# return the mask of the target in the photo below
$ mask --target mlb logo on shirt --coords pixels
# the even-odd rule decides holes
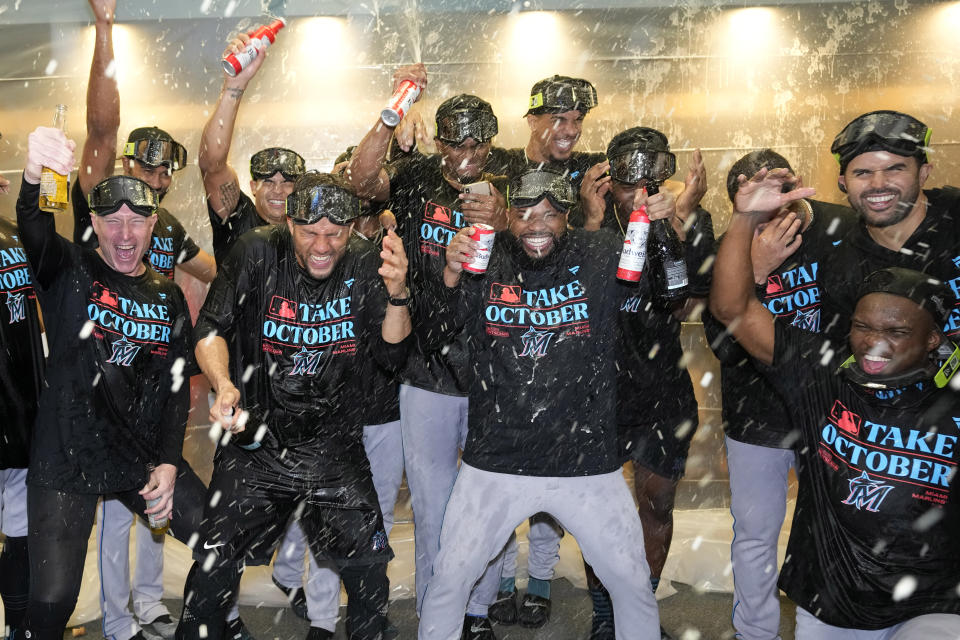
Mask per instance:
[[[119,303],[117,295],[99,282],[93,282],[93,300],[102,304],[117,308]]]
[[[781,279],[779,275],[769,275],[767,281],[766,292],[769,296],[769,294],[774,294],[779,293],[783,291],[783,287]]]
[[[518,285],[504,285],[497,283],[491,285],[490,301],[497,301],[509,304],[515,304],[521,302],[521,287]]]
[[[426,203],[425,216],[424,216],[427,221],[431,221],[443,224],[450,224],[452,217],[452,213],[451,209],[431,202]]]
[[[283,298],[279,296],[274,296],[271,301],[270,308],[270,313],[276,316],[283,318],[295,319],[296,315],[297,303]]]
[[[831,422],[841,429],[855,436],[859,434],[860,429],[862,425],[862,417],[850,411],[837,399],[832,407],[829,418]]]

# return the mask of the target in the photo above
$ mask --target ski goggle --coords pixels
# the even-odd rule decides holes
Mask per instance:
[[[302,156],[293,151],[283,148],[267,148],[256,153],[251,157],[250,166],[250,172],[254,180],[263,180],[269,178],[278,172],[287,180],[294,181],[305,172],[305,162]]]
[[[359,198],[339,186],[331,184],[321,184],[296,191],[286,198],[286,214],[295,224],[304,225],[314,224],[325,217],[335,224],[340,225],[347,225],[361,214],[361,202]]]
[[[159,205],[159,197],[155,190],[141,180],[126,175],[118,175],[106,179],[97,184],[89,193],[87,198],[89,207],[96,215],[103,216],[115,213],[125,204],[134,212],[143,216],[148,217],[154,214]]]
[[[609,173],[614,180],[627,184],[635,184],[644,179],[661,183],[676,172],[676,159],[674,154],[666,151],[644,151],[641,147],[628,148],[609,159],[610,165]]]
[[[438,116],[436,120],[437,132],[437,138],[449,144],[459,145],[467,138],[472,138],[479,144],[491,140],[498,132],[498,121],[495,115],[486,111],[472,110],[462,110]]]
[[[837,135],[832,144],[830,151],[841,166],[872,145],[879,145],[885,150],[898,155],[907,156],[922,155],[926,161],[925,149],[929,144],[932,130],[923,123],[909,115],[894,111],[878,111],[861,116],[850,123]]]
[[[186,167],[187,153],[185,148],[177,142],[171,140],[143,139],[125,143],[123,156],[135,159],[150,167],[167,166],[172,172]]]
[[[551,81],[539,91],[530,96],[527,114],[539,114],[553,112],[563,112],[573,110],[579,110],[585,113],[597,106],[598,102],[596,89],[591,83],[585,80],[572,78],[559,81]]]
[[[568,178],[561,174],[550,171],[539,170],[528,172],[513,180],[507,192],[508,207],[522,209],[534,206],[545,198],[556,208],[563,212],[568,211],[575,203],[572,187]]]

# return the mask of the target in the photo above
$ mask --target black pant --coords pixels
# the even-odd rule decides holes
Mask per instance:
[[[23,627],[31,633],[31,640],[61,640],[71,613],[75,607],[81,583],[87,546],[95,516],[99,494],[75,494],[30,485],[28,492],[28,538],[30,562],[30,596]],[[174,495],[174,507],[170,531],[175,538],[185,543],[200,527],[206,488],[186,461],[181,460]],[[146,505],[137,488],[118,493],[116,497],[134,513],[143,515]]]

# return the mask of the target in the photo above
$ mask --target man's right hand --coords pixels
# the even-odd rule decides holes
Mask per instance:
[[[611,190],[612,178],[608,173],[610,165],[607,160],[596,164],[587,170],[582,181],[580,191],[580,198],[585,218],[584,229],[592,231],[600,229],[605,215],[606,205],[605,195]]]
[[[798,249],[802,241],[800,233],[801,223],[795,213],[791,212],[758,228],[752,241],[751,252],[755,284],[763,285],[772,271],[781,264]]]
[[[211,424],[219,424],[226,431],[234,433],[242,432],[245,428],[239,408],[240,394],[238,389],[229,381],[225,381],[217,386],[215,403],[211,406],[209,417]]]
[[[23,175],[24,180],[30,184],[39,184],[42,168],[45,166],[63,175],[68,175],[75,165],[76,161],[74,152],[76,148],[75,142],[67,138],[64,132],[58,129],[50,127],[39,127],[28,135],[28,145],[27,160]]]
[[[90,6],[92,10],[96,22],[100,22],[113,23],[115,16],[116,0],[88,0]]]
[[[464,263],[468,263],[476,256],[478,243],[470,237],[474,231],[474,227],[468,226],[460,229],[450,242],[446,249],[446,259],[447,263],[444,270],[444,281],[449,288],[457,285],[462,272]]]
[[[764,168],[748,179],[743,175],[738,176],[739,187],[734,202],[735,212],[761,215],[765,220],[785,206],[795,201],[815,195],[815,190],[811,188],[794,188],[786,193],[782,192],[785,185],[793,186],[799,181],[790,170],[783,168],[768,170]]]
[[[241,71],[232,77],[224,71],[225,83],[228,87],[235,87],[243,90],[254,76],[263,64],[266,56],[266,49],[260,49],[258,55]],[[249,44],[251,40],[250,36],[246,33],[238,33],[234,37],[228,44],[221,57],[226,58],[230,53],[238,54],[244,51]]]
[[[417,99],[418,101],[423,97],[428,81],[426,68],[423,63],[416,63],[416,64],[400,67],[393,72],[393,92],[396,92],[399,84],[405,80],[411,80],[421,88],[421,92]]]

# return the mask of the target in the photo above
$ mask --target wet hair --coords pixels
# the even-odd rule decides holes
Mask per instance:
[[[749,178],[762,169],[773,169],[784,168],[793,171],[789,161],[781,155],[770,149],[766,148],[748,153],[735,162],[728,172],[726,183],[727,191],[730,201],[733,202],[739,189],[738,176],[742,174]]]

